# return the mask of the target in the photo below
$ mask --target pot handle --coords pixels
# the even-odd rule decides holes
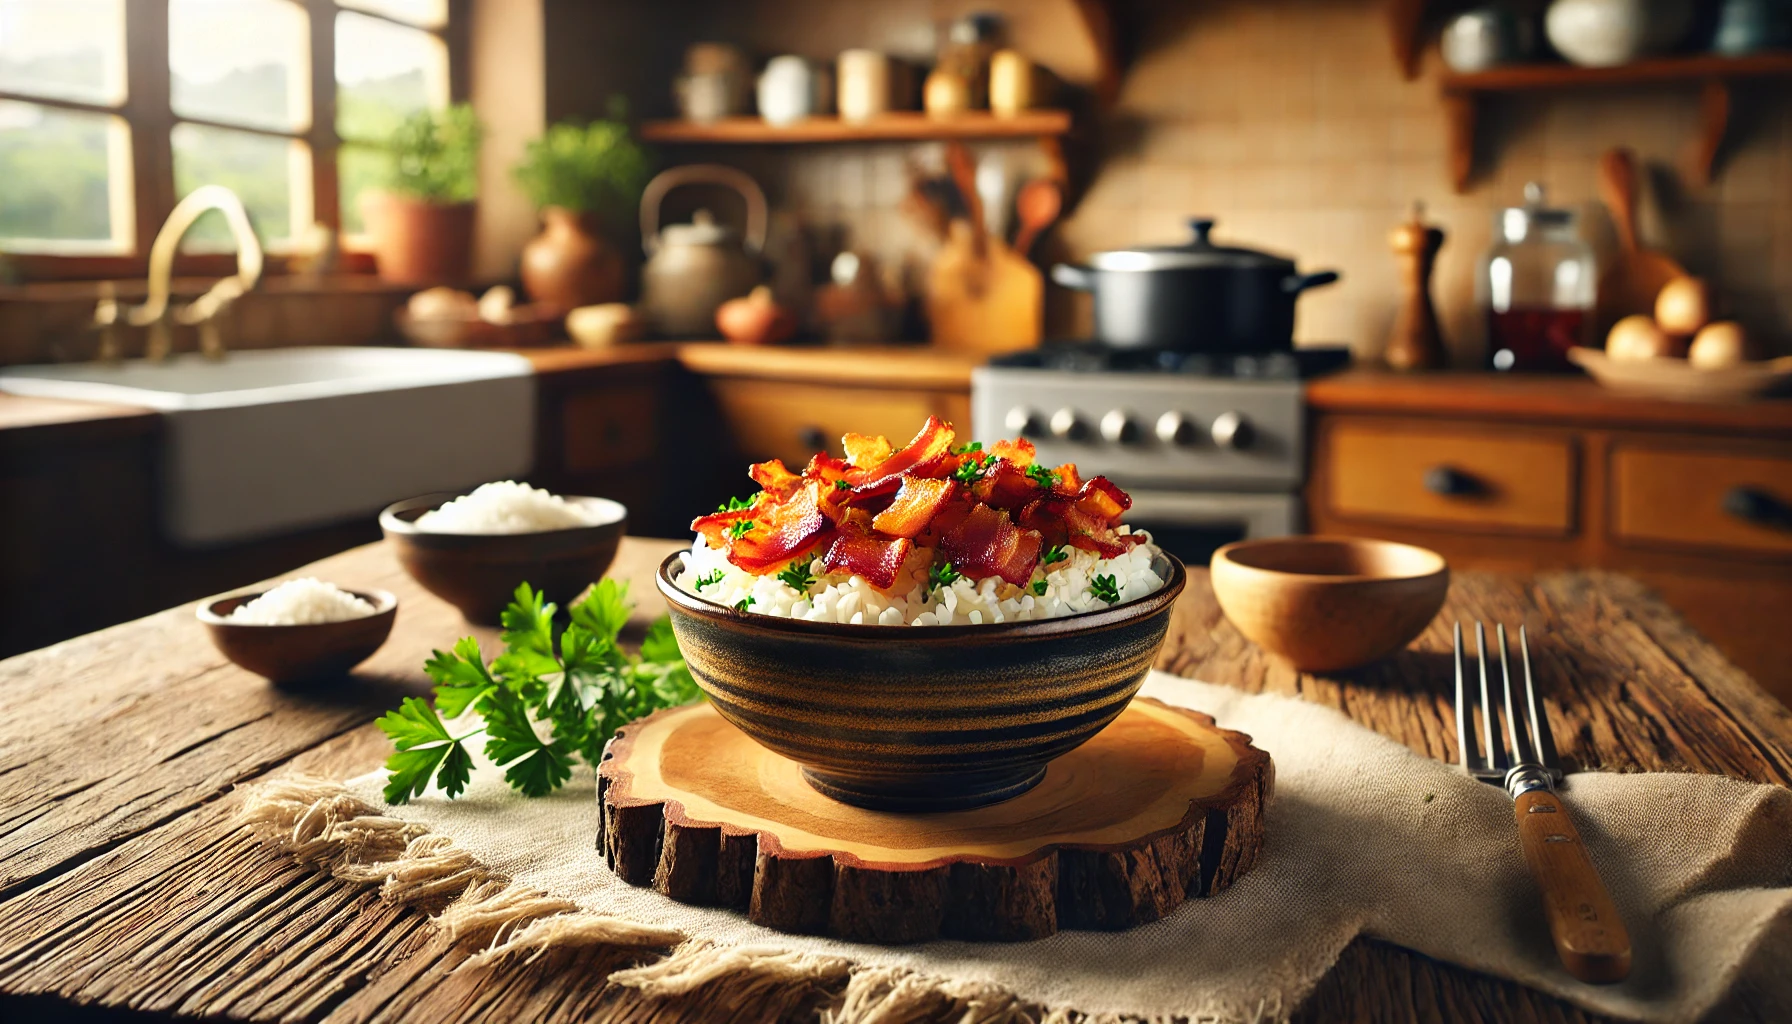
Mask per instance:
[[[659,174],[648,183],[642,194],[640,213],[640,226],[644,249],[650,256],[657,249],[660,211],[664,197],[675,188],[690,184],[717,184],[732,188],[742,196],[746,206],[746,226],[743,239],[750,252],[757,253],[762,251],[766,241],[768,218],[767,200],[762,189],[752,177],[735,168],[717,164],[675,166]]]
[[[1094,291],[1094,270],[1088,267],[1058,263],[1051,268],[1051,277],[1054,282],[1066,288],[1082,291]]]
[[[1283,279],[1282,288],[1284,292],[1293,295],[1297,295],[1308,289],[1334,283],[1340,279],[1340,273],[1328,270],[1309,274],[1295,274]]]

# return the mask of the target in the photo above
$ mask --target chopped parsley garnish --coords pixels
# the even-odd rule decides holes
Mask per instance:
[[[812,571],[815,560],[811,560],[799,567],[794,561],[784,570],[777,574],[777,578],[799,592],[803,592],[816,581]]]
[[[980,480],[992,467],[994,460],[989,458],[979,461],[977,456],[966,457],[953,473],[953,478],[960,482],[968,485]]]
[[[1043,596],[1048,588],[1048,583],[1044,580],[1033,581],[1031,588],[1034,595]]]
[[[850,491],[853,487],[844,479],[836,479],[833,484],[835,491]]]
[[[733,538],[742,538],[756,527],[756,521],[750,519],[737,521],[731,524],[729,528],[729,535]]]
[[[735,610],[743,612],[747,611],[749,607],[756,603],[755,598],[750,595],[737,602],[733,606]]]
[[[1109,604],[1113,604],[1121,600],[1115,575],[1105,574],[1093,577],[1088,588],[1089,593]]]
[[[1068,558],[1068,554],[1064,546],[1060,545],[1051,545],[1044,553],[1042,557],[1042,563],[1048,565]]]
[[[727,501],[717,506],[717,512],[722,513],[747,509],[753,507],[755,499],[749,498],[730,497]]]
[[[1061,481],[1061,476],[1049,468],[1039,464],[1033,464],[1026,469],[1027,474],[1039,487],[1047,489],[1057,486]]]
[[[452,799],[468,786],[473,763],[466,744],[483,733],[485,756],[504,769],[506,783],[529,797],[543,796],[565,784],[578,760],[596,767],[604,745],[619,726],[657,709],[690,702],[700,696],[664,615],[650,627],[637,656],[624,653],[616,641],[631,612],[626,585],[605,578],[569,609],[570,622],[559,628],[555,607],[525,583],[502,615],[504,651],[488,665],[476,637],[464,637],[448,652],[437,650],[423,668],[434,684],[434,702],[411,696],[376,722],[393,742],[394,752],[386,761],[385,800],[401,804],[435,786]],[[478,723],[462,733],[447,726],[472,711]]]
[[[695,588],[699,591],[708,586],[720,583],[724,577],[724,570],[718,568],[708,575],[700,577],[695,581]]]
[[[979,442],[971,442],[971,443],[952,449],[952,454],[965,455],[974,452],[981,452],[984,446]]]
[[[942,564],[931,567],[929,571],[929,586],[931,590],[950,585],[963,578],[962,574],[948,561]]]

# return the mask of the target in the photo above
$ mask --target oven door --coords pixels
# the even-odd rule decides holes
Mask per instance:
[[[1130,490],[1133,503],[1123,520],[1135,528],[1148,531],[1157,545],[1191,566],[1205,566],[1217,548],[1240,539],[1285,536],[1300,531],[1300,498],[1295,493],[1190,492]]]

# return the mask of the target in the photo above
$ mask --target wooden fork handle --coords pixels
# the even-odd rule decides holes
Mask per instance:
[[[1624,980],[1631,966],[1630,938],[1615,907],[1559,797],[1547,790],[1534,790],[1520,794],[1514,804],[1523,853],[1543,893],[1546,916],[1560,960],[1570,973],[1585,982],[1602,984]]]

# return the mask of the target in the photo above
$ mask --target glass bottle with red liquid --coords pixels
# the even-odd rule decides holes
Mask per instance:
[[[1592,247],[1581,237],[1577,212],[1546,207],[1543,186],[1533,182],[1525,187],[1525,206],[1502,209],[1495,214],[1494,240],[1482,261],[1477,284],[1478,299],[1486,317],[1488,367],[1500,371],[1565,371],[1573,368],[1565,356],[1571,347],[1588,343],[1596,297],[1597,270]]]

